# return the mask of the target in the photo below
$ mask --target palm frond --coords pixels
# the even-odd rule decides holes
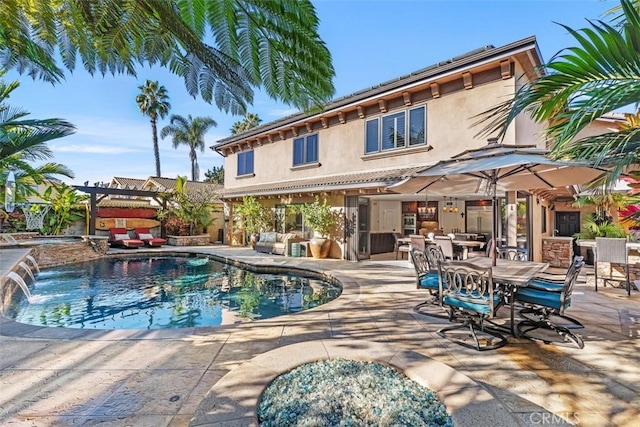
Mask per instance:
[[[526,83],[517,91],[510,105],[506,102],[479,115],[477,124],[484,124],[482,134],[497,133],[499,137],[504,137],[506,130],[519,114],[525,113],[538,122],[549,121],[551,124],[546,131],[548,139],[554,141],[558,149],[572,140],[592,121],[609,112],[636,102],[640,99],[640,29],[638,12],[629,5],[628,0],[621,0],[627,21],[622,32],[601,21],[590,22],[591,28],[576,30],[563,26],[576,40],[577,46],[565,49],[544,65],[549,72],[534,81]]]

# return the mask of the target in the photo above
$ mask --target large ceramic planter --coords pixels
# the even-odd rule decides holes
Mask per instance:
[[[314,237],[310,240],[310,244],[309,244],[312,256],[315,258],[325,258],[328,256],[331,246],[331,240],[327,238],[319,237]]]
[[[256,242],[258,241],[259,235],[260,234],[250,234],[249,237],[249,243],[251,248],[255,250]]]

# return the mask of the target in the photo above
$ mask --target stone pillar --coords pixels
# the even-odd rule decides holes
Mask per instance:
[[[571,237],[542,237],[542,262],[547,262],[552,267],[568,268],[570,265],[573,258],[573,246]]]

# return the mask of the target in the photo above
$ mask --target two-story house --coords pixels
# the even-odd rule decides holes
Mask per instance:
[[[478,115],[512,96],[522,83],[538,78],[542,61],[534,36],[499,47],[487,46],[332,101],[319,113],[299,113],[221,140],[211,147],[224,157],[225,181],[224,199],[233,207],[245,195],[254,195],[278,213],[275,226],[278,232],[304,228],[304,220],[287,212],[287,206],[312,200],[318,194],[337,208],[341,208],[354,226],[332,250],[332,256],[352,260],[362,259],[383,250],[385,237],[394,232],[413,234],[421,228],[451,232],[488,233],[491,226],[486,195],[452,195],[398,194],[388,187],[424,168],[468,149],[478,148],[488,143],[486,137],[477,136],[481,126],[474,126]],[[539,258],[539,243],[531,237],[548,229],[549,219],[531,205],[541,200],[527,192],[518,192],[515,196],[525,227],[518,227],[518,243],[533,249],[533,258]],[[541,126],[523,115],[511,126],[503,142],[509,144],[546,146],[539,134]]]

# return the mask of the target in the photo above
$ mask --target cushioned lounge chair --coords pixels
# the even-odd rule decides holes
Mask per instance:
[[[137,239],[143,241],[146,246],[153,247],[159,247],[167,243],[166,239],[159,237],[154,237],[151,233],[150,228],[137,228],[133,230]]]
[[[138,248],[144,245],[144,241],[137,239],[132,239],[127,232],[126,228],[111,228],[110,231],[110,242],[111,246],[127,248],[133,249]]]

